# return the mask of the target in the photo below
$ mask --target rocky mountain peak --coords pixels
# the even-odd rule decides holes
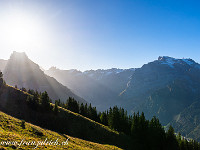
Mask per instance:
[[[176,63],[177,64],[185,64],[190,66],[198,64],[195,62],[195,61],[189,58],[187,58],[177,59],[172,57],[166,56],[159,56],[157,61],[161,63],[162,64],[168,65],[172,68],[174,68],[174,64]]]
[[[59,70],[57,67],[53,66],[49,68],[49,71],[55,71]]]
[[[10,59],[20,59],[24,58],[28,59],[28,57],[25,52],[19,52],[13,51],[13,52],[10,57]]]

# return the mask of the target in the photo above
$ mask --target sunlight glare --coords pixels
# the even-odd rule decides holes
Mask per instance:
[[[5,16],[1,20],[0,26],[3,34],[1,35],[6,42],[10,45],[17,49],[23,49],[24,52],[24,48],[32,48],[36,45],[39,46],[41,40],[43,35],[42,34],[43,32],[40,23],[40,21],[33,17],[34,16],[23,14],[25,13],[12,13]]]

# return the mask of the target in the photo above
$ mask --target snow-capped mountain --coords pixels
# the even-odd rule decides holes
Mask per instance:
[[[174,68],[176,64],[183,64],[188,65],[192,67],[192,66],[199,67],[199,63],[198,65],[194,60],[190,59],[183,59],[185,58],[181,59],[177,59],[170,57],[166,56],[160,57],[162,56],[159,56],[158,61],[162,64],[164,64],[170,66],[172,68]]]
[[[178,114],[191,105],[194,101],[200,101],[200,65],[191,59],[177,59],[165,56],[163,56],[154,61],[144,65],[140,68],[136,69],[131,78],[127,87],[120,96],[122,100],[120,105],[124,107],[130,111],[128,112],[135,111],[141,111],[145,112],[147,118],[151,118],[153,116],[157,116],[161,122],[165,125],[175,118]]]
[[[126,89],[123,93],[125,95],[129,97],[130,100],[133,95],[135,96],[138,95],[144,95],[144,94],[162,87],[166,85],[168,83],[176,79],[185,78],[189,79],[200,78],[193,72],[199,72],[200,68],[200,65],[193,60],[191,59],[176,59],[171,57],[165,56],[161,57],[161,56],[156,60],[154,61],[144,65],[140,68],[136,69],[132,76],[130,81]]]
[[[121,69],[114,68],[110,69],[106,69],[90,70],[85,71],[82,73],[96,80],[100,80],[106,77],[111,75],[115,75],[126,71],[128,70],[131,71],[135,71],[135,68],[125,69]]]

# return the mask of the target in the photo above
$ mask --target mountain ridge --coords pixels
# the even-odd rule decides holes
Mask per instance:
[[[45,70],[45,73],[57,79],[61,83],[72,89],[73,92],[87,100],[100,111],[105,110],[115,105],[125,108],[129,114],[139,111],[144,111],[148,119],[154,116],[154,115],[158,117],[163,125],[167,125],[169,123],[173,123],[175,127],[176,131],[182,131],[182,129],[177,127],[179,123],[173,120],[180,114],[187,115],[182,112],[195,102],[199,95],[200,91],[200,65],[192,59],[178,59],[167,56],[159,56],[158,59],[143,65],[141,68],[121,69],[114,68],[108,69],[89,70],[84,72],[79,71],[75,69],[67,70],[62,70],[55,67]],[[192,136],[197,135],[198,124],[193,131],[192,129],[184,131],[184,135],[188,134]]]
[[[65,86],[64,86],[55,79],[46,75],[40,68],[40,66],[29,59],[27,55],[24,53],[13,52],[5,67],[3,71],[4,76],[4,80],[10,85],[14,86],[16,85],[20,88],[24,87],[28,89],[32,89],[37,90],[41,92],[47,91],[52,99],[54,100],[59,99],[61,99],[61,101],[66,101],[69,97],[73,97],[82,103],[86,103],[86,101],[72,92],[70,89]]]
[[[65,85],[71,89],[89,102],[96,106],[98,110],[103,110],[101,111],[108,109],[108,108],[117,104],[119,100],[119,93],[125,88],[128,81],[130,77],[135,70],[136,69],[120,69],[114,68],[106,70],[102,69],[94,70],[90,70],[82,72],[75,69],[67,70],[61,70],[55,67],[51,67],[50,69],[45,71],[46,74],[55,78],[61,83]]]

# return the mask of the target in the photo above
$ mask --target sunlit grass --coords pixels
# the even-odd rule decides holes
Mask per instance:
[[[21,127],[22,121],[20,120],[15,118],[8,115],[4,113],[0,112],[0,143],[3,141],[17,141],[19,144],[22,140],[27,141],[34,141],[36,142],[41,141],[45,141],[46,138],[49,142],[50,140],[55,141],[58,139],[58,143],[60,144],[65,141],[69,138],[68,143],[67,141],[68,144],[64,146],[62,145],[56,145],[38,146],[37,150],[38,149],[53,149],[51,150],[60,149],[88,149],[109,150],[116,149],[120,149],[116,147],[108,145],[104,145],[75,138],[72,137],[67,135],[63,135],[49,130],[43,129],[37,126],[33,125],[29,123],[25,123],[25,128],[23,129],[22,125]],[[17,148],[24,149],[30,149],[35,148],[35,145],[22,145],[18,147],[14,145],[4,146],[6,145],[1,145],[0,148],[9,149],[13,149]]]

